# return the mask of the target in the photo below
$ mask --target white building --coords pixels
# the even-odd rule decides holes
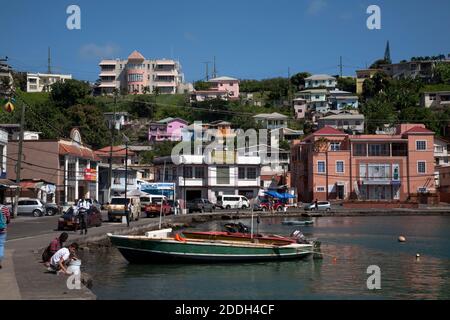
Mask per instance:
[[[440,91],[438,92],[425,92],[422,94],[421,101],[421,106],[427,108],[441,108],[450,107],[450,91]]]
[[[306,78],[305,79],[305,88],[307,89],[322,88],[331,89],[329,90],[336,88],[337,82],[336,78],[329,75],[323,74],[319,74]]]
[[[7,158],[7,151],[8,137],[8,133],[5,131],[0,129],[0,179],[4,179],[6,178]]]
[[[361,114],[354,114],[343,112],[338,114],[334,114],[318,119],[318,128],[321,129],[325,127],[332,127],[336,129],[346,131],[350,131],[354,134],[360,134],[364,133],[364,123],[365,117]]]
[[[307,107],[307,111],[313,111],[321,113],[325,113],[330,110],[330,106],[329,106],[327,98],[328,94],[328,90],[324,89],[312,89],[308,90],[303,90],[297,94],[298,99],[302,99],[306,101]]]
[[[27,92],[50,92],[52,85],[58,82],[62,82],[63,83],[67,80],[72,79],[72,75],[54,74],[32,73],[27,73]]]

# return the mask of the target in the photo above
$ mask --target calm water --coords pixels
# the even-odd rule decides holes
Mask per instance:
[[[101,299],[201,299],[257,299],[268,300],[285,299],[289,300],[306,299],[450,299],[450,217],[354,217],[350,218],[317,218],[313,227],[299,227],[285,226],[280,223],[285,219],[262,219],[259,227],[259,231],[287,235],[295,229],[300,229],[306,236],[317,238],[322,241],[322,252],[332,256],[325,256],[323,260],[312,260],[260,263],[205,265],[149,265],[143,266],[129,265],[116,249],[92,253],[84,259],[85,270],[94,277],[94,293]],[[367,277],[366,270],[369,265],[378,265],[381,269],[381,291],[368,291],[366,285]],[[220,221],[199,225],[195,230],[218,230],[224,222]],[[397,242],[398,235],[405,235],[408,241],[403,244]],[[416,252],[421,254],[420,260],[416,261]],[[333,255],[337,256],[337,261],[333,263]],[[242,221],[250,226],[250,220]]]

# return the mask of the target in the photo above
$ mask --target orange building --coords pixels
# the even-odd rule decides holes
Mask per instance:
[[[414,201],[429,202],[435,201],[436,191],[434,176],[434,132],[427,130],[423,124],[402,124],[397,127],[396,135],[350,135],[330,127],[326,127],[308,136],[302,141],[295,141],[291,148],[291,164],[292,186],[297,189],[300,201],[310,202],[316,199],[321,200],[390,201],[404,202],[410,200]]]

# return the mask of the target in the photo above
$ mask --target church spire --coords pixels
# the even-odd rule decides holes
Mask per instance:
[[[391,59],[390,48],[390,44],[388,40],[387,43],[385,51],[384,60],[389,63],[392,63]]]

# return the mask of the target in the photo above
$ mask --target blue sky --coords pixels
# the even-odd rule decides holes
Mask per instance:
[[[126,58],[135,48],[148,58],[175,58],[180,60],[187,80],[192,81],[204,78],[204,61],[213,61],[213,56],[217,56],[217,67],[220,75],[257,79],[287,75],[289,66],[291,73],[301,72],[338,74],[339,55],[343,56],[344,74],[353,75],[355,69],[362,68],[384,55],[385,41],[390,40],[392,60],[397,61],[423,55],[450,54],[450,18],[450,0],[413,1],[401,0],[372,1],[358,0],[232,0],[219,2],[210,0],[180,0],[164,1],[142,0],[129,1],[85,0],[2,1],[0,25],[0,57],[8,56],[12,66],[20,70],[34,72],[45,71],[47,63],[47,46],[52,47],[52,63],[55,71],[72,74],[79,79],[95,81],[98,75],[98,62],[103,57],[117,57]],[[75,3],[81,7],[81,30],[67,30],[66,25],[66,7]],[[381,6],[382,29],[370,31],[366,26],[367,15],[366,10],[371,3]]]

